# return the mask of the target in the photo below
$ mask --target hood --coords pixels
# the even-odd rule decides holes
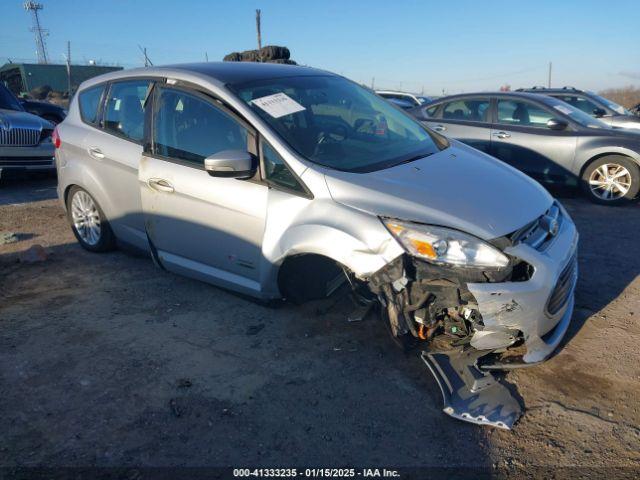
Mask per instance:
[[[640,129],[640,117],[628,115],[619,115],[611,117],[611,124],[613,127],[617,127],[631,129]]]
[[[5,125],[12,128],[21,128],[34,129],[53,128],[50,122],[28,112],[4,109],[0,109],[0,126],[4,124]]]
[[[451,146],[435,154],[409,163],[370,173],[351,173],[332,170],[324,172],[328,188],[333,199],[341,204],[376,215],[454,228],[488,240],[511,233],[540,216],[549,208],[553,200],[547,191],[536,182],[513,168],[481,152],[455,141],[451,141]]]

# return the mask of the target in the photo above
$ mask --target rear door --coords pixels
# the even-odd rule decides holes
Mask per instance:
[[[519,98],[509,97],[498,97],[496,103],[496,121],[491,132],[491,154],[536,179],[549,184],[575,184],[576,178],[570,171],[574,158],[577,136],[570,126],[566,130],[557,131],[549,129],[546,125],[548,120],[557,117],[552,110],[543,105]]]
[[[448,137],[458,140],[486,153],[490,152],[491,138],[490,97],[486,96],[466,97],[457,99],[444,103],[437,112],[435,118],[425,118],[424,123],[432,129],[441,133]]]
[[[109,216],[110,224],[119,239],[145,249],[147,245],[141,208],[140,195],[138,184],[138,168],[142,153],[142,145],[144,133],[144,101],[151,84],[149,79],[130,79],[112,83],[106,87],[103,94],[106,99],[98,121],[89,124],[98,128],[87,128],[83,141],[83,146],[96,176],[95,181],[108,192]],[[81,106],[83,94],[92,95],[96,98],[102,87],[81,92]],[[83,112],[83,120],[88,124],[92,118],[86,118]]]
[[[212,154],[226,150],[246,150],[257,156],[256,135],[250,127],[212,98],[188,89],[158,85],[154,90],[150,145],[140,165],[139,182],[147,233],[163,266],[170,270],[224,286],[255,294],[259,289],[259,270],[269,188],[259,181],[212,177],[204,170],[204,159]]]

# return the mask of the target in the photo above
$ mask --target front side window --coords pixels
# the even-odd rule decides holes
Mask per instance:
[[[489,112],[489,107],[490,103],[489,99],[463,99],[461,100],[456,100],[445,104],[443,111],[443,118],[446,119],[470,121],[480,122],[484,121],[488,121],[487,116]]]
[[[291,190],[304,193],[305,189],[301,185],[285,163],[281,156],[267,143],[262,140],[261,144],[264,169],[264,175],[266,182]]]
[[[342,171],[363,172],[378,170],[433,154],[448,146],[446,140],[433,136],[418,121],[396,109],[385,100],[366,89],[341,77],[327,76],[294,76],[262,80],[241,84],[232,84],[227,86],[274,130],[289,145],[302,156],[314,163]]]
[[[79,93],[79,105],[81,117],[84,122],[91,124],[96,124],[98,119],[97,117],[102,96],[105,89],[105,85],[95,86]]]
[[[498,123],[510,125],[538,127],[546,127],[547,121],[555,117],[547,110],[532,103],[522,101],[506,100],[498,99]]]
[[[593,102],[589,101],[587,98],[573,95],[569,96],[564,94],[563,96],[554,96],[557,98],[590,115],[593,115],[595,110],[601,108]]]
[[[115,133],[137,142],[142,141],[144,134],[144,109],[143,104],[145,100],[150,83],[148,80],[128,81],[114,83],[111,87],[106,104],[104,118],[104,126],[105,130]]]
[[[159,92],[153,126],[153,143],[154,153],[166,157],[173,158],[201,165],[206,157],[225,150],[247,150],[247,139],[248,131],[231,116],[200,96],[180,90],[162,88]]]

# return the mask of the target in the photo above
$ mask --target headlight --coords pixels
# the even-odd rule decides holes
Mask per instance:
[[[462,232],[442,227],[424,225],[383,218],[383,223],[409,254],[435,264],[482,268],[500,268],[508,266],[509,262],[508,257],[491,245],[475,237]]]

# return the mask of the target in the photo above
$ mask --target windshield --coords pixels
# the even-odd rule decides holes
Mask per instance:
[[[572,120],[582,126],[590,128],[596,128],[609,129],[610,127],[605,123],[595,118],[581,110],[569,104],[549,96],[546,100],[555,110],[567,116]]]
[[[353,172],[368,172],[385,168],[427,156],[447,147],[448,143],[443,138],[431,133],[419,123],[373,93],[344,78],[329,76],[301,76],[265,80],[229,86],[241,99],[282,137],[293,149],[310,161],[334,169]]]
[[[429,97],[423,96],[419,96],[417,97],[421,104],[422,105],[426,104],[427,103],[431,102],[432,99]]]
[[[608,99],[596,94],[590,91],[589,94],[612,110],[619,114],[624,115],[632,115],[632,113],[628,110],[622,106]]]
[[[21,105],[16,98],[4,85],[0,84],[0,109],[6,109],[10,110],[23,111],[23,109]]]

